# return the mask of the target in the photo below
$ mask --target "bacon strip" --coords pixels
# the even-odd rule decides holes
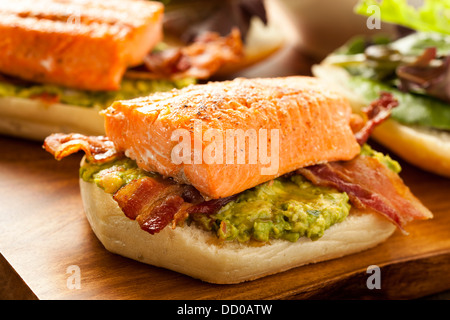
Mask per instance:
[[[194,187],[175,183],[173,180],[153,177],[145,177],[130,182],[121,188],[112,196],[127,217],[138,222],[141,228],[151,234],[159,232],[171,222],[173,228],[187,218],[192,213],[212,214],[216,212],[224,205],[233,199],[233,197],[221,199],[206,201]],[[113,144],[106,136],[87,136],[79,134],[61,134],[57,133],[45,138],[43,148],[54,156],[57,161],[81,150],[85,152],[88,160],[94,163],[104,163],[124,155],[116,151]]]
[[[363,111],[367,118],[367,120],[364,125],[359,131],[355,133],[355,137],[358,143],[362,145],[368,140],[371,134],[375,128],[377,126],[390,117],[392,109],[398,106],[398,101],[394,98],[392,94],[387,92],[382,92],[379,99],[375,100],[367,107]]]
[[[432,217],[432,213],[412,194],[410,190],[399,176],[377,160],[371,157],[361,155],[350,161],[340,162],[334,162],[306,167],[296,171],[301,174],[316,185],[323,186],[332,187],[347,193],[353,205],[361,209],[365,209],[369,208],[383,215],[391,221],[405,233],[404,227],[406,223],[414,219],[427,219]]]
[[[151,177],[145,177],[140,179],[134,180],[119,189],[113,196],[114,199],[127,217],[138,222],[142,229],[152,234],[160,231],[172,221],[175,215],[180,209],[184,201],[181,195],[183,192],[183,185],[176,184],[170,180],[166,179],[159,179]]]
[[[165,79],[177,79],[191,77],[198,79],[207,79],[226,63],[233,62],[237,62],[243,58],[244,54],[244,49],[239,30],[235,29],[226,37],[221,37],[218,33],[208,32],[199,37],[190,45],[183,47],[171,48],[157,52],[151,53],[145,57],[144,62],[146,70],[138,69],[127,71],[125,77],[130,78]]]
[[[216,212],[227,203],[233,200],[235,196],[231,197],[206,201],[198,193],[193,191],[191,186],[177,184],[171,180],[146,177],[140,179],[134,180],[121,188],[112,196],[127,217],[138,222],[141,228],[151,234],[154,234],[159,232],[172,222],[172,228],[175,228],[177,224],[185,220],[191,214],[212,214]]]
[[[180,196],[176,195],[169,195],[162,203],[154,208],[148,218],[140,224],[141,228],[151,234],[158,232],[164,228],[173,220],[175,215],[181,208],[184,202],[184,201]]]
[[[188,214],[201,214],[210,215],[215,213],[228,203],[236,199],[238,195],[235,195],[224,198],[215,199],[207,201],[204,201],[189,208],[187,211]]]
[[[66,134],[56,133],[47,137],[44,142],[43,148],[54,156],[56,160],[60,160],[72,154],[82,150],[86,153],[86,158],[93,163],[102,163],[110,161],[122,156],[123,154],[115,149],[113,142],[104,136],[87,136],[79,134]]]

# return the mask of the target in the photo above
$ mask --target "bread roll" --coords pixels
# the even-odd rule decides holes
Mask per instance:
[[[87,218],[95,234],[108,251],[148,264],[182,273],[206,282],[221,284],[231,284],[252,280],[300,266],[336,258],[361,251],[373,247],[387,239],[397,229],[394,225],[378,214],[351,209],[349,216],[342,222],[331,226],[319,240],[313,241],[308,238],[302,238],[295,242],[280,240],[272,240],[270,244],[255,246],[234,242],[219,243],[212,233],[197,228],[193,224],[175,228],[167,227],[153,236],[140,228],[138,222],[126,217],[112,197],[94,184],[80,179],[81,194]]]
[[[13,97],[4,97],[0,99],[0,134],[4,134],[38,141],[43,141],[46,137],[55,132],[79,132],[88,135],[104,135],[104,128],[103,119],[99,114],[100,109],[96,108],[89,108],[71,105],[57,103],[51,104],[47,104],[38,100]]]

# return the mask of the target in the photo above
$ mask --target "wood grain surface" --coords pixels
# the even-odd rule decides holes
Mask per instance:
[[[235,285],[213,285],[167,270],[147,265],[107,252],[92,232],[83,211],[78,182],[78,170],[82,154],[77,154],[58,162],[41,148],[41,143],[0,136],[0,299],[154,299],[158,300],[211,299],[408,299],[424,297],[450,289],[450,180],[420,170],[400,161],[403,168],[401,175],[413,192],[434,213],[434,220],[414,222],[407,226],[408,236],[397,232],[384,243],[372,249],[339,259],[297,268],[258,280]],[[276,75],[307,74],[312,60],[306,57],[300,57],[291,51],[285,51],[275,61]],[[366,269],[372,265],[380,266],[381,273],[381,289],[368,289],[366,282],[369,276]],[[79,288],[73,287],[73,266],[80,272]],[[269,68],[263,68],[267,72],[261,76],[275,75]],[[384,151],[380,146],[373,144],[376,149]]]
[[[174,272],[146,265],[107,252],[92,232],[84,215],[78,184],[78,170],[81,153],[60,161],[54,160],[51,155],[42,150],[40,143],[5,137],[0,137],[0,145],[2,152],[0,159],[0,251],[1,283],[0,297],[26,299],[223,299],[348,299],[411,299],[425,296],[450,289],[450,187],[449,180],[422,171],[403,163],[402,177],[412,190],[434,213],[434,220],[414,222],[407,226],[408,236],[397,232],[386,242],[375,248],[339,259],[302,267],[254,281],[236,285],[216,285],[208,284]],[[368,276],[367,267],[374,264],[381,268],[381,289],[368,289],[366,283]],[[76,266],[80,272],[80,289],[72,288],[70,266]]]

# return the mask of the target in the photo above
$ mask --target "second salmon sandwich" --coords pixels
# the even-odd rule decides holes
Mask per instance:
[[[164,6],[161,2],[142,0],[19,0],[0,2],[0,133],[43,141],[46,136],[54,132],[78,132],[91,135],[104,134],[103,119],[98,116],[99,111],[107,107],[115,100],[133,98],[188,85],[207,77],[223,64],[241,59],[243,49],[239,30],[235,30],[228,36],[222,37],[216,34],[208,33],[184,48],[171,49],[164,41],[163,26]]]
[[[364,117],[353,115],[349,101],[316,78],[295,76],[283,78],[237,79],[230,81],[193,85],[132,100],[117,101],[103,112],[106,136],[54,133],[46,138],[43,147],[58,160],[81,150],[85,152],[80,169],[80,188],[87,218],[95,234],[107,250],[132,259],[185,274],[211,283],[228,284],[248,281],[303,265],[341,257],[373,247],[388,239],[398,229],[406,235],[407,222],[432,218],[432,214],[411,192],[399,176],[400,165],[388,156],[374,150],[366,142],[374,127],[387,118],[397,103],[390,94],[384,94],[370,104]]]

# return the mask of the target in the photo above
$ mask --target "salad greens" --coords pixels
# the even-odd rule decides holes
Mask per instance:
[[[401,123],[412,125],[418,125],[443,130],[450,130],[450,106],[442,101],[425,96],[416,94],[405,93],[397,89],[378,81],[374,81],[360,76],[355,76],[350,78],[348,85],[356,94],[364,98],[367,102],[372,101],[378,98],[380,92],[390,92],[397,99],[399,103],[398,107],[392,109],[391,117]]]
[[[425,0],[422,6],[417,8],[409,4],[407,0],[383,0],[379,1],[375,0],[361,0],[355,8],[355,12],[362,15],[370,15],[371,11],[369,7],[375,5],[380,8],[381,16],[381,20],[390,23],[401,25],[419,31],[427,31],[437,32],[450,35],[450,0]]]
[[[365,99],[367,103],[375,99],[381,91],[391,92],[399,102],[399,106],[392,111],[392,118],[404,124],[416,125],[443,130],[450,130],[450,0],[443,1],[425,0],[422,7],[416,8],[408,4],[407,0],[361,0],[355,8],[356,13],[367,15],[373,10],[368,10],[371,5],[379,6],[381,14],[380,19],[384,21],[399,24],[417,30],[410,35],[397,39],[379,35],[369,38],[358,36],[337,50],[329,57],[328,62],[345,69],[351,77],[346,86]]]
[[[353,39],[334,53],[329,61],[333,64],[343,68],[350,74],[350,79],[346,85],[354,92],[365,99],[367,103],[377,98],[381,91],[391,92],[399,102],[399,106],[392,110],[392,118],[404,124],[425,126],[442,130],[450,130],[450,108],[449,101],[441,94],[447,94],[450,88],[449,83],[445,78],[449,74],[448,65],[439,60],[437,56],[431,56],[434,62],[441,62],[441,65],[435,68],[428,65],[423,68],[414,64],[431,43],[438,54],[446,57],[450,52],[450,36],[436,34],[430,38],[427,33],[415,33],[390,43],[386,38],[376,40],[357,37]],[[413,82],[403,78],[404,74],[399,73],[399,70],[407,74],[412,71],[419,79],[421,75],[418,71],[425,72],[433,77],[427,82],[428,88],[414,87]]]

